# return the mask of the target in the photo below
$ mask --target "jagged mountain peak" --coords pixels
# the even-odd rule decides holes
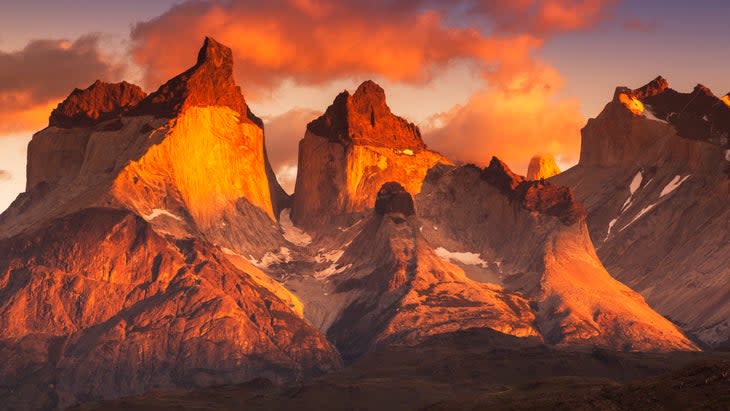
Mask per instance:
[[[239,86],[236,85],[233,74],[233,54],[230,48],[218,42],[210,37],[206,37],[201,48],[195,65],[167,82],[141,102],[135,114],[150,114],[159,117],[173,118],[190,107],[204,107],[213,106],[228,107],[239,114],[241,122],[252,122],[262,128],[262,122],[249,109]]]
[[[307,130],[314,134],[334,141],[338,141],[344,145],[367,145],[407,150],[412,153],[425,149],[426,145],[422,140],[420,131],[417,126],[400,117],[393,114],[387,105],[385,91],[371,79],[362,83],[352,95],[347,91],[340,93],[322,116],[308,124]]]
[[[231,73],[232,75],[233,63],[233,54],[230,48],[220,43],[211,37],[206,36],[199,52],[196,67],[205,64],[209,64]]]
[[[560,170],[553,156],[549,154],[545,154],[541,155],[536,155],[531,158],[528,168],[526,178],[529,180],[537,180],[549,178],[560,173]]]
[[[527,180],[523,177],[512,172],[507,165],[496,157],[493,157],[489,165],[481,171],[481,178],[496,188],[513,202],[529,211],[559,218],[564,224],[571,225],[585,217],[585,213],[582,207],[575,198],[570,188],[551,183],[543,180]]]
[[[146,97],[146,93],[138,86],[124,81],[117,83],[106,83],[98,80],[85,89],[74,89],[67,98],[62,101],[51,113],[49,120],[49,126],[66,128],[90,126],[99,122],[119,117],[126,113]]]
[[[664,92],[670,88],[669,84],[667,80],[661,76],[658,76],[650,82],[643,86],[639,88],[632,91],[632,94],[637,98],[641,99],[652,96],[660,94]]]
[[[489,164],[482,172],[482,178],[506,194],[510,193],[516,189],[518,185],[524,181],[524,177],[512,172],[508,165],[496,157],[492,157]]]

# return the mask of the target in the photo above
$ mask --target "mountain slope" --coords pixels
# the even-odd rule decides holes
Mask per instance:
[[[622,350],[642,351],[689,350],[697,349],[675,326],[651,309],[638,294],[611,277],[598,259],[588,234],[583,207],[574,199],[571,189],[542,181],[527,181],[511,172],[504,163],[494,157],[487,168],[481,169],[474,166],[455,167],[438,167],[431,170],[416,201],[423,234],[429,242],[446,250],[448,255],[466,253],[476,255],[481,262],[477,267],[471,266],[472,277],[498,283],[508,290],[521,292],[533,302],[537,327],[546,341],[557,345],[575,345],[594,344]]]
[[[226,382],[238,382],[261,376],[281,381],[305,374],[329,371],[339,366],[339,358],[324,337],[295,314],[289,306],[250,275],[236,268],[216,249],[198,240],[175,240],[161,236],[142,218],[121,210],[89,208],[54,221],[36,232],[0,240],[0,338],[5,363],[0,371],[4,397],[24,403],[23,408],[47,408],[60,409],[77,402],[141,393],[155,387],[194,387]]]
[[[730,297],[727,280],[730,275],[730,208],[726,205],[730,192],[730,162],[728,140],[730,108],[707,89],[699,85],[690,93],[680,93],[671,89],[663,78],[659,77],[645,86],[635,90],[620,87],[598,117],[590,120],[582,132],[581,160],[578,165],[555,177],[553,181],[573,187],[577,197],[587,208],[590,233],[601,259],[614,276],[642,294],[656,310],[667,316],[707,344],[720,345],[730,340]]]
[[[538,332],[531,326],[534,319],[527,300],[517,295],[505,292],[499,287],[470,280],[461,269],[438,258],[427,242],[421,237],[410,194],[399,183],[391,182],[383,185],[378,194],[374,214],[363,224],[363,228],[338,260],[336,265],[346,267],[331,277],[328,286],[330,295],[346,294],[347,298],[338,315],[327,331],[328,337],[339,349],[345,359],[353,359],[380,344],[413,344],[429,336],[473,328],[487,328],[522,337],[538,337]]]

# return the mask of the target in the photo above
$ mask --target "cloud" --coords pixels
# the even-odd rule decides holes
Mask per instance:
[[[527,92],[513,93],[499,89],[482,91],[476,94],[464,105],[433,117],[428,128],[424,132],[424,138],[429,146],[450,158],[485,166],[494,154],[504,161],[517,173],[524,174],[532,154],[552,153],[562,165],[576,163],[580,145],[580,129],[584,121],[580,113],[578,101],[574,99],[555,100],[555,94],[560,88],[562,80],[554,70],[544,66],[543,83]]]
[[[75,41],[42,39],[30,41],[22,50],[7,52],[0,51],[0,133],[32,130],[42,127],[47,120],[51,109],[76,87],[86,87],[97,79],[116,80],[122,75],[125,65],[111,60],[99,50],[100,36],[92,34],[79,37]]]
[[[483,17],[490,18],[496,25],[497,30],[503,32],[528,32],[542,37],[557,33],[579,30],[589,28],[605,18],[607,10],[616,4],[619,0],[489,0],[485,1],[468,2],[470,13]]]
[[[11,179],[12,179],[12,175],[9,171],[0,169],[0,181],[7,181]]]
[[[657,25],[656,21],[646,22],[638,18],[630,19],[624,21],[622,25],[625,29],[637,32],[646,33],[652,33],[656,31]]]
[[[298,108],[274,117],[264,117],[266,142],[266,147],[269,159],[280,183],[287,192],[293,192],[297,169],[298,142],[303,138],[306,126],[311,121],[320,116],[323,112],[310,109]]]
[[[146,70],[146,86],[155,86],[187,67],[203,36],[210,35],[233,48],[237,64],[237,75],[247,89],[256,93],[274,89],[288,79],[302,85],[318,85],[338,79],[379,75],[393,81],[417,84],[430,81],[435,71],[456,60],[468,59],[479,63],[484,74],[493,84],[503,85],[512,83],[512,76],[535,72],[532,53],[541,47],[548,33],[584,28],[600,18],[608,0],[529,0],[476,2],[472,0],[441,2],[430,0],[384,1],[346,0],[283,0],[273,1],[233,0],[189,0],[175,6],[157,18],[136,25],[132,31],[133,59]],[[470,25],[458,24],[465,10],[472,10],[479,20]],[[519,19],[526,13],[530,16],[527,23]]]
[[[476,69],[486,81],[487,87],[477,90],[467,103],[434,117],[424,131],[428,143],[453,159],[484,164],[495,154],[523,173],[531,156],[542,152],[552,154],[564,165],[576,161],[579,150],[579,131],[584,121],[577,100],[557,97],[563,80],[555,70],[535,57],[535,52],[555,34],[589,28],[604,18],[616,0],[456,0],[445,2],[430,0],[381,1],[349,0],[280,0],[264,2],[249,0],[189,0],[174,6],[159,17],[136,25],[132,31],[132,58],[144,69],[146,86],[155,86],[186,68],[204,35],[210,35],[233,48],[238,78],[249,96],[267,95],[285,84],[319,86],[345,79],[377,77],[396,83],[419,85],[429,82],[439,70],[457,61],[466,61]],[[291,191],[296,173],[297,142],[314,112],[294,110],[267,122],[267,144],[273,167],[282,183]]]

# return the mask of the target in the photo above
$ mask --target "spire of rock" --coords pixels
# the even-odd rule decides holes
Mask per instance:
[[[482,178],[501,191],[506,194],[510,193],[516,189],[518,185],[524,181],[524,178],[512,172],[506,164],[496,157],[492,157],[489,165],[482,171]]]
[[[71,94],[52,111],[49,121],[49,126],[67,128],[85,126],[89,126],[102,121],[122,116],[145,98],[146,94],[140,87],[126,82],[114,83],[105,83],[98,80],[87,88],[82,90],[77,88],[73,90]]]
[[[387,104],[384,90],[375,82],[368,80],[361,84],[352,96],[346,91],[339,94],[323,115],[309,124],[307,129],[314,134],[346,145],[351,144],[370,145],[404,150],[419,151],[426,148],[418,127],[404,119],[393,114]]]
[[[223,106],[228,107],[240,114],[241,121],[249,121],[262,127],[261,120],[251,113],[241,92],[240,87],[235,84],[233,73],[233,60],[232,49],[207,36],[199,52],[196,64],[191,68],[170,80],[141,102],[136,114],[150,114],[160,117],[174,117],[189,107]]]
[[[551,155],[537,155],[532,157],[529,164],[526,177],[529,180],[536,180],[545,179],[556,175],[560,173],[560,170],[555,161],[554,157]]]

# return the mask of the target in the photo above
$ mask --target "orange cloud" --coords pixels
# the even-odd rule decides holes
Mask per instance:
[[[460,6],[474,7],[471,0],[444,2],[413,0],[401,2],[385,2],[326,0],[282,0],[265,2],[246,0],[210,1],[187,1],[173,7],[161,16],[135,26],[132,32],[134,61],[146,69],[146,86],[154,87],[185,68],[189,61],[190,50],[194,50],[204,35],[210,35],[233,48],[237,61],[237,75],[249,90],[277,88],[287,78],[301,84],[321,84],[337,79],[378,75],[394,81],[421,83],[430,80],[434,72],[456,59],[468,59],[478,62],[490,81],[500,83],[515,73],[533,71],[531,54],[542,45],[547,31],[566,31],[584,27],[599,19],[606,0],[567,1],[563,0],[482,2],[476,9],[482,24],[467,26],[452,23],[462,11]],[[529,24],[517,30],[518,16],[529,13]],[[497,23],[497,29],[490,31],[484,27]]]
[[[125,65],[112,61],[99,50],[99,37],[95,35],[85,35],[72,42],[65,40],[33,40],[21,50],[10,52],[0,52],[0,133],[6,133],[39,129],[46,124],[52,108],[76,87],[85,87],[97,79],[111,80],[121,77]]]
[[[580,144],[580,129],[584,122],[577,99],[555,99],[555,92],[560,89],[561,79],[555,71],[543,66],[543,83],[523,92],[516,93],[499,89],[483,91],[476,94],[464,105],[432,118],[430,127],[424,131],[424,138],[430,147],[453,159],[485,166],[494,154],[511,166],[518,173],[525,174],[531,155],[546,153],[555,155],[562,167],[577,162]]]

